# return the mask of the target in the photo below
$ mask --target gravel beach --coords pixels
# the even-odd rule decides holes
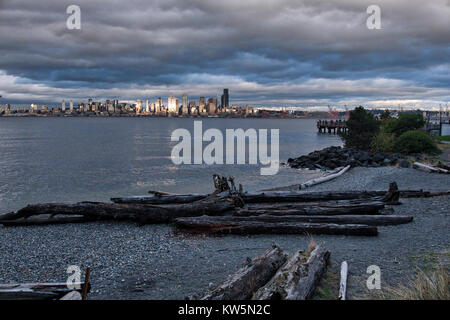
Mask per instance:
[[[138,226],[134,223],[96,222],[92,223],[45,226],[13,227],[0,227],[0,283],[63,281],[67,279],[66,269],[70,265],[78,265],[82,269],[88,266],[94,268],[91,274],[92,290],[89,299],[181,299],[191,295],[201,295],[211,284],[220,282],[240,267],[247,257],[253,257],[261,253],[274,242],[290,252],[307,247],[309,239],[299,235],[196,237],[174,234],[171,225],[152,225]],[[427,256],[448,250],[450,239],[450,196],[423,199],[401,199],[402,205],[394,207],[396,214],[414,215],[414,223],[396,226],[379,227],[379,235],[374,237],[330,236],[314,236],[315,242],[323,242],[331,252],[331,272],[337,272],[341,261],[347,260],[349,264],[349,298],[355,298],[366,291],[364,282],[367,277],[366,270],[369,265],[378,265],[381,269],[382,286],[394,285],[413,276],[416,267],[423,268],[427,263]],[[396,181],[401,189],[450,190],[450,176],[425,173],[414,169],[389,167],[371,168],[361,168],[357,167],[335,180],[313,187],[308,190],[387,190],[389,182]]]

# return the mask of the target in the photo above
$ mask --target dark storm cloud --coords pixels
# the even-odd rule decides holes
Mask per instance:
[[[450,96],[449,58],[450,54],[450,1],[376,1],[381,8],[382,30],[368,30],[366,26],[366,8],[374,1],[346,0],[335,1],[299,0],[239,0],[217,1],[196,0],[118,1],[55,1],[47,0],[33,1],[13,0],[0,2],[0,73],[1,94],[12,99],[48,99],[56,101],[63,97],[83,98],[96,93],[101,98],[114,96],[129,99],[181,93],[186,90],[191,96],[206,95],[214,96],[220,87],[230,87],[234,100],[273,104],[298,104],[376,100],[390,101],[411,100],[427,103],[447,101]],[[66,9],[71,3],[81,6],[82,30],[67,30],[66,25]]]

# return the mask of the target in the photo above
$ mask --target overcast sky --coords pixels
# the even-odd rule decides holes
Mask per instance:
[[[95,100],[114,99],[127,100],[164,98],[171,94],[181,97],[183,91],[196,101],[199,96],[216,96],[224,88],[229,88],[231,103],[273,106],[323,107],[344,105],[434,107],[450,102],[450,0],[397,0],[387,1],[341,0],[331,1],[309,0],[131,0],[87,1],[73,0],[0,0],[0,87],[1,103],[49,103],[72,99],[77,102],[91,97]],[[381,30],[368,30],[366,7],[376,3],[381,9]],[[66,8],[73,3],[81,8],[81,30],[68,30]]]

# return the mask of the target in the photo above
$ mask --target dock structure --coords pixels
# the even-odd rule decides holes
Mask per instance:
[[[317,126],[319,133],[337,133],[344,132],[348,131],[347,130],[346,120],[342,120],[338,119],[340,120],[318,120],[317,122]]]

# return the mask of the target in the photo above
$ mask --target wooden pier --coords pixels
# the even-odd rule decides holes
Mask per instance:
[[[317,126],[319,133],[335,133],[346,132],[347,130],[346,120],[318,120],[317,122]]]

